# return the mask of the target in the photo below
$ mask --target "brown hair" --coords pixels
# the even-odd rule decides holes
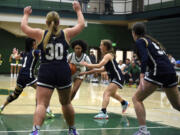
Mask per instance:
[[[45,37],[43,42],[44,44],[44,49],[46,49],[46,47],[49,41],[51,35],[54,34],[56,36],[60,36],[60,29],[58,29],[59,21],[60,18],[58,13],[54,11],[52,11],[48,13],[46,17],[46,22],[49,27],[48,32]]]
[[[111,40],[105,39],[100,41],[102,42],[105,47],[106,45],[107,51],[107,53],[112,53],[114,56],[114,49],[113,49]]]
[[[138,22],[134,24],[132,28],[132,30],[140,39],[140,37],[144,37],[149,39],[153,42],[157,44],[162,50],[166,50],[165,49],[161,43],[159,42],[154,38],[146,34],[146,28],[144,24],[145,23],[139,22]]]

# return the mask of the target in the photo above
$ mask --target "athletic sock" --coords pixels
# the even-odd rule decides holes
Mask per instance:
[[[40,126],[38,125],[34,125],[33,127],[33,131],[40,130]]]
[[[124,99],[121,103],[121,105],[125,105],[126,103],[126,101]]]
[[[50,110],[50,107],[48,106],[46,110],[46,112],[48,112],[49,114]]]
[[[101,110],[105,115],[107,113],[106,108],[102,108]]]
[[[145,125],[143,125],[139,127],[139,130],[144,131],[146,132],[147,130],[147,126]]]

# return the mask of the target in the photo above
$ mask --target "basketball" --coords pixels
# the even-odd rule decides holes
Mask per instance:
[[[69,63],[70,68],[71,72],[72,75],[76,73],[77,69],[76,70],[76,65],[72,63]]]

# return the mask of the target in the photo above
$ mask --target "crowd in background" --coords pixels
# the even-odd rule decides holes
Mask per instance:
[[[134,87],[138,86],[139,82],[140,68],[141,64],[140,61],[135,53],[134,53],[132,58],[130,60],[129,58],[125,59],[125,62],[122,61],[124,60],[119,60],[118,65],[122,72],[124,76],[125,81],[125,85],[130,87]],[[96,74],[88,76],[86,80],[90,82],[95,83],[109,84],[109,80],[108,77],[107,72],[103,72],[100,74]],[[176,68],[180,68],[180,60],[178,60],[176,61],[174,57],[170,54],[168,54],[168,57],[171,62],[174,66]],[[95,64],[97,60],[96,59],[95,54],[94,56],[93,51],[90,51],[90,58],[91,62]]]

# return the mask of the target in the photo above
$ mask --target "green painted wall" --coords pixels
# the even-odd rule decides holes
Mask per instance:
[[[131,33],[126,26],[115,26],[111,25],[97,24],[88,24],[88,27],[84,29],[82,33],[81,33],[75,38],[73,39],[81,39],[86,40],[90,47],[99,47],[100,41],[103,39],[109,39],[113,42],[117,43],[117,48],[121,49],[126,50],[132,49],[132,46],[131,46],[133,42],[131,35]]]

